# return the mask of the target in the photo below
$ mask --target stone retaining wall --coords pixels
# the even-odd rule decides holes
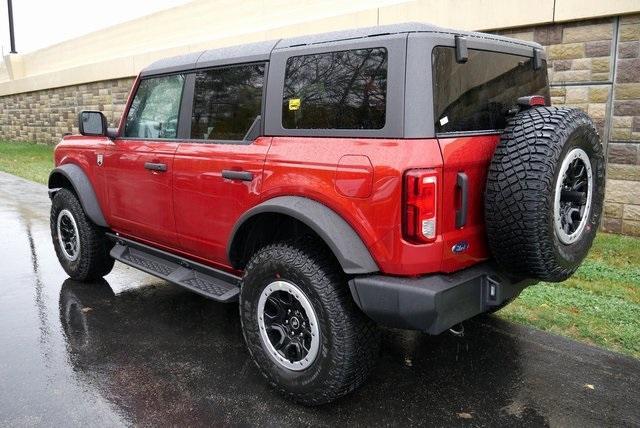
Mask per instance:
[[[640,14],[603,19],[546,25],[496,32],[514,37],[538,42],[545,46],[548,57],[548,66],[553,104],[573,106],[587,111],[595,121],[608,153],[606,202],[603,230],[640,236]],[[77,114],[83,110],[100,110],[104,112],[111,126],[116,126],[122,113],[133,79],[125,78],[0,97],[0,139],[56,143],[65,132],[77,132]]]
[[[57,143],[65,133],[77,133],[78,115],[82,110],[98,110],[104,113],[110,126],[117,126],[125,105],[128,94],[133,82],[133,78],[105,81],[33,92],[23,93],[0,97],[0,139],[22,141],[33,141],[41,143]]]
[[[640,236],[640,14],[595,20],[539,26],[498,32],[513,37],[535,41],[542,44],[547,52],[552,101],[553,105],[566,105],[583,109],[594,119],[607,151],[607,183],[603,229],[612,232]]]

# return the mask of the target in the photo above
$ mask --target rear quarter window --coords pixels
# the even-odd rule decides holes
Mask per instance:
[[[539,70],[533,70],[532,58],[496,52],[470,50],[467,63],[456,63],[455,50],[451,47],[435,47],[432,56],[434,76],[433,82],[434,90],[435,128],[437,133],[486,131],[504,129],[506,122],[506,114],[509,109],[517,105],[517,99],[522,96],[543,95],[549,104],[549,93],[545,61]]]
[[[388,62],[386,48],[371,48],[339,51],[291,57],[287,60],[282,105],[282,126],[288,129],[380,129],[384,127],[386,118],[387,74]]]

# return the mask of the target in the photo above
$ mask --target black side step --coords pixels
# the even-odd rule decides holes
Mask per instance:
[[[116,260],[163,279],[186,288],[192,291],[220,302],[228,302],[237,300],[240,288],[239,289],[240,278],[228,273],[140,243],[109,233],[107,235],[116,242],[110,253]]]

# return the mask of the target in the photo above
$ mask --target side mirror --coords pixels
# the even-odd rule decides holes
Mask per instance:
[[[102,112],[96,111],[84,111],[79,114],[79,131],[82,135],[89,136],[107,136],[107,122],[105,117]]]

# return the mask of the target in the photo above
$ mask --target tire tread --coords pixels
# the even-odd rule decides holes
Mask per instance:
[[[310,283],[314,284],[315,292],[322,303],[333,339],[330,365],[331,371],[321,382],[303,393],[289,391],[277,378],[256,359],[256,353],[261,352],[261,344],[249,335],[242,303],[240,306],[244,337],[250,352],[260,371],[274,388],[293,401],[308,405],[318,405],[330,402],[355,390],[364,383],[375,364],[379,349],[379,334],[377,326],[357,308],[352,298],[343,273],[331,255],[324,248],[313,241],[301,239],[270,244],[257,251],[247,264],[245,272],[249,272],[267,262],[279,261],[308,276]],[[252,286],[243,282],[242,287]]]
[[[67,189],[62,188],[56,193],[53,199],[50,217],[51,235],[56,253],[61,264],[69,276],[73,279],[81,281],[89,281],[99,279],[106,275],[112,270],[115,261],[109,254],[111,246],[103,231],[88,218],[74,193]],[[57,215],[61,209],[68,209],[72,214],[77,224],[80,237],[81,254],[75,262],[71,262],[66,259],[58,245],[57,232]]]
[[[603,154],[597,131],[590,118],[583,112],[576,109],[552,107],[538,107],[521,112],[508,122],[494,155],[488,172],[485,199],[485,214],[487,237],[490,250],[503,269],[517,276],[549,281],[562,281],[573,273],[580,263],[559,263],[556,254],[554,239],[549,236],[549,216],[553,216],[553,198],[555,178],[565,143],[573,132],[580,127],[586,129],[594,150],[596,162],[603,162]],[[601,210],[601,202],[593,205],[594,209]],[[596,212],[598,220],[601,212]]]

